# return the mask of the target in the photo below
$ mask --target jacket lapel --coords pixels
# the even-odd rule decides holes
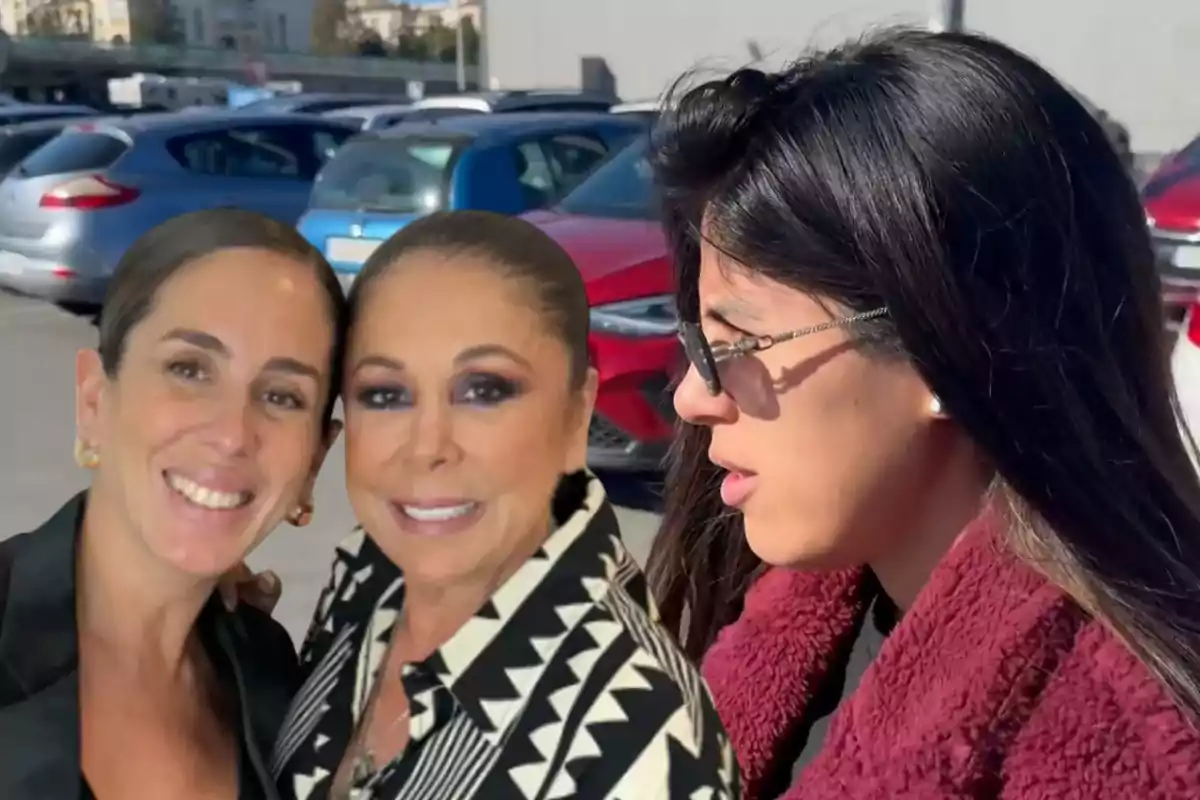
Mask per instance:
[[[79,759],[77,640],[75,606],[75,544],[86,496],[80,493],[36,531],[7,542],[12,561],[0,629],[0,687],[0,797],[9,800],[41,800],[62,797],[79,797],[82,790]]]

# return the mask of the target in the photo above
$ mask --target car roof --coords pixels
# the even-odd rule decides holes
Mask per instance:
[[[426,97],[413,103],[415,108],[501,108],[511,103],[532,100],[544,100],[549,106],[576,102],[590,102],[611,105],[616,101],[612,97],[596,93],[573,90],[508,90],[504,91],[473,92]]]
[[[613,106],[610,110],[611,113],[632,113],[655,112],[662,110],[662,104],[660,100],[639,100],[620,103]]]
[[[94,117],[68,116],[20,122],[14,122],[0,126],[0,131],[9,134],[29,132],[36,132],[44,130],[58,130],[87,121],[94,121],[105,118],[98,115]]]
[[[247,104],[243,107],[249,109],[247,113],[254,113],[253,107],[260,105],[264,107],[275,107],[283,105],[291,105],[332,100],[345,100],[352,101],[357,104],[371,104],[374,100],[385,101],[398,101],[398,97],[384,93],[303,92],[294,94],[279,94],[256,99]]]
[[[336,117],[344,115],[365,115],[374,116],[401,111],[415,110],[411,103],[395,103],[391,104],[367,105],[350,106],[321,113],[324,117]]]
[[[236,110],[221,109],[202,114],[181,114],[170,112],[107,117],[102,120],[82,120],[79,125],[96,125],[118,129],[130,136],[135,136],[141,133],[158,133],[202,132],[226,129],[232,124],[244,125],[248,124],[277,125],[301,122],[309,124],[317,123],[356,131],[357,127],[345,121],[309,114],[252,113]]]
[[[401,122],[396,126],[366,135],[382,139],[389,139],[425,136],[439,138],[456,137],[474,139],[504,139],[542,133],[593,127],[598,124],[606,126],[627,126],[632,130],[643,127],[641,123],[601,112],[515,112],[503,114],[471,114],[417,122]]]
[[[97,114],[96,110],[83,105],[53,104],[21,104],[19,105],[6,105],[2,107],[4,116],[42,115],[48,113],[62,112],[64,116],[78,114]]]

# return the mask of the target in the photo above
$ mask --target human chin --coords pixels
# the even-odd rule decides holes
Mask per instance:
[[[752,552],[765,563],[771,566],[809,570],[821,570],[836,569],[842,566],[837,556],[835,543],[831,542],[831,537],[824,534],[819,523],[812,519],[811,515],[787,508],[777,514],[750,504],[745,511],[743,521],[746,540]]]
[[[210,470],[191,470],[185,467],[166,467],[155,473],[160,513],[158,523],[146,528],[147,545],[161,559],[180,571],[200,577],[217,577],[238,564],[281,518],[279,492],[266,492],[252,479],[229,472]]]

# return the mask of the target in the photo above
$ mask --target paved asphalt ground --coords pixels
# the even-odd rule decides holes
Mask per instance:
[[[86,475],[75,465],[71,454],[74,437],[74,354],[79,348],[94,346],[96,331],[88,322],[44,303],[0,293],[0,417],[3,421],[0,442],[0,508],[5,516],[0,538],[31,529],[43,522],[74,492],[86,486]],[[353,523],[343,487],[343,454],[340,445],[327,462],[317,489],[314,524],[302,530],[284,525],[251,557],[254,568],[273,568],[283,577],[283,596],[275,615],[297,637],[303,635],[318,593],[325,580],[333,546],[349,531]],[[619,510],[625,540],[637,558],[644,560],[659,519],[655,513],[623,507]],[[605,479],[618,502],[645,508],[653,505],[653,495],[643,484],[627,480]]]

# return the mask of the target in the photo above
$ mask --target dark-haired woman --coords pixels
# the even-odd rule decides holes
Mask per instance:
[[[587,351],[587,301],[581,276],[566,253],[532,224],[488,213],[435,213],[409,225],[372,255],[353,289],[344,384],[348,491],[362,529],[341,546],[300,657],[309,674],[279,738],[275,759],[282,790],[301,800],[607,798],[736,800],[739,788],[735,758],[698,673],[658,625],[641,572],[621,543],[615,515],[599,482],[584,470],[587,430],[597,384]]]
[[[678,302],[690,368],[674,399],[683,423],[669,486],[669,506],[650,572],[666,621],[699,658],[737,752],[750,800],[952,798],[1183,800],[1200,796],[1200,486],[1181,437],[1163,345],[1160,290],[1138,196],[1096,121],[1051,75],[1000,44],[970,35],[890,31],[768,74],[748,69],[685,94],[661,128],[657,162],[679,274]]]
[[[214,589],[283,519],[302,526],[310,516],[312,480],[336,429],[330,421],[339,334],[345,301],[335,275],[319,254],[291,229],[253,213],[217,209],[176,217],[145,235],[121,258],[101,315],[99,348],[78,353],[75,460],[92,474],[90,489],[72,499],[38,530],[0,542],[0,796],[7,800],[54,800],[144,798],[239,800],[279,797],[268,769],[269,753],[301,675],[289,637],[270,617],[245,605],[228,612]]]

